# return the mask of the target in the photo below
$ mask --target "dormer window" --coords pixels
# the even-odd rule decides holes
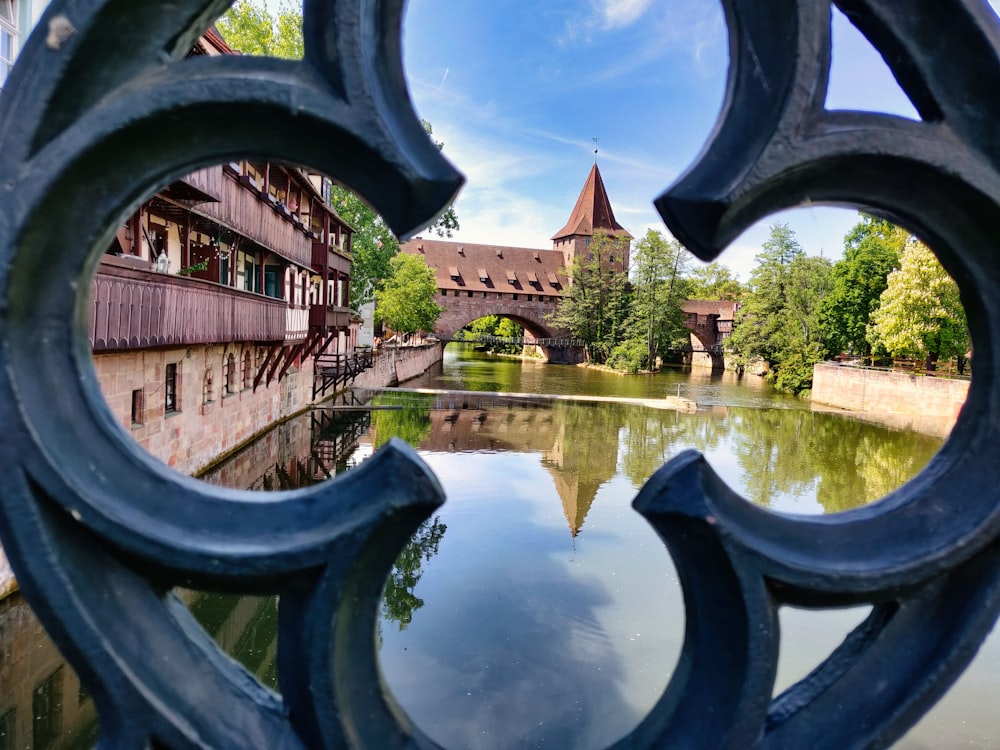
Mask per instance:
[[[483,268],[479,268],[478,273],[480,282],[485,283],[489,282],[489,277],[488,272]]]
[[[506,270],[506,277],[509,285],[516,285],[517,281],[516,273],[511,270]]]
[[[459,272],[456,266],[449,266],[449,275],[451,279],[456,280],[460,278]]]

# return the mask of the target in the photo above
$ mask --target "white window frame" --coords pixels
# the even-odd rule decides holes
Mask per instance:
[[[11,38],[10,59],[0,56],[0,89],[4,84],[18,52],[19,32],[17,23],[18,19],[18,5],[15,0],[0,0],[0,7],[6,6],[9,10],[10,22],[0,16],[0,40],[4,34]]]

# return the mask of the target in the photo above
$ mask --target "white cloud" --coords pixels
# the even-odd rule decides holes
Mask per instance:
[[[619,28],[628,26],[637,21],[651,5],[652,0],[601,0],[599,10],[605,28]]]

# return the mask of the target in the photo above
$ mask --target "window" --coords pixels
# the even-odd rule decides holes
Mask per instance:
[[[242,381],[244,389],[249,389],[252,384],[251,376],[252,376],[251,356],[249,351],[245,351],[243,358],[243,370]]]
[[[165,413],[172,413],[177,411],[177,363],[166,364],[165,383],[164,393],[165,391],[164,403]]]
[[[529,294],[528,296],[527,294],[527,301],[529,301],[529,302],[533,301],[533,295]]]
[[[441,292],[441,296],[447,296],[447,291],[446,289],[442,289]]]
[[[4,86],[11,69],[17,49],[18,33],[14,3],[14,0],[0,0],[0,89]]]
[[[142,425],[144,421],[144,397],[142,389],[134,389],[131,395],[131,421],[134,426]]]
[[[237,383],[236,376],[236,362],[235,355],[230,353],[225,361],[224,370],[224,394],[230,395],[236,392],[236,387]]]
[[[468,290],[467,295],[467,297],[471,298],[473,296],[473,292],[472,290]]]
[[[519,294],[515,293],[511,295],[513,300],[518,300],[518,295]]]
[[[214,374],[212,368],[207,368],[203,378],[203,404],[208,404],[212,402],[214,397]]]
[[[481,297],[485,299],[487,296],[487,294],[484,290],[481,294]]]
[[[34,748],[47,748],[53,746],[58,739],[62,729],[62,708],[61,699],[64,667],[60,666],[34,689],[32,696],[32,740]]]

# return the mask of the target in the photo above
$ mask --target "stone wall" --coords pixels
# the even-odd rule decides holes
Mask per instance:
[[[93,356],[99,382],[109,408],[127,433],[152,455],[183,474],[194,474],[277,422],[306,408],[312,400],[313,361],[309,359],[291,368],[280,382],[275,379],[270,386],[260,385],[255,391],[252,386],[258,363],[263,362],[264,352],[252,349],[248,367],[244,367],[245,349],[238,345],[212,345],[160,350],[145,350]],[[165,413],[165,372],[168,364],[175,364],[177,372],[176,411]],[[139,421],[133,423],[132,404],[134,391],[141,391],[143,402]],[[230,354],[234,354],[235,370],[227,393],[225,366]]]
[[[812,402],[864,414],[881,414],[907,418],[905,426],[922,431],[921,424],[927,420],[943,426],[946,435],[954,424],[968,393],[969,381],[905,373],[867,369],[821,362],[814,367]]]
[[[395,385],[418,376],[426,371],[443,357],[443,345],[435,343],[419,346],[385,347],[375,352],[374,367],[359,375],[354,382],[354,387],[363,388],[375,388]]]
[[[306,409],[312,401],[313,359],[309,359],[289,369],[282,381],[252,389],[253,374],[265,353],[250,347],[249,384],[242,368],[247,348],[236,345],[214,345],[157,350],[143,350],[94,356],[95,370],[108,406],[127,434],[155,457],[183,474],[195,474],[282,420]],[[420,375],[443,357],[443,345],[433,344],[421,346],[387,347],[376,354],[375,367],[358,377],[354,386],[374,388],[393,385]],[[177,365],[177,410],[165,414],[164,380],[167,363]],[[232,471],[246,475],[226,478],[240,486],[245,478],[247,487],[262,471],[250,458],[233,464]],[[0,600],[17,587],[8,563],[0,548]],[[230,353],[235,355],[235,392],[226,395],[224,367]],[[141,423],[132,423],[132,393],[142,390]],[[276,433],[273,439],[297,443],[309,436]],[[290,444],[283,453],[293,456],[298,448]]]

